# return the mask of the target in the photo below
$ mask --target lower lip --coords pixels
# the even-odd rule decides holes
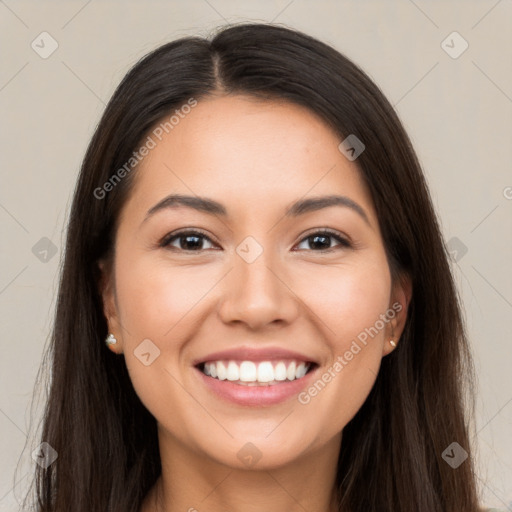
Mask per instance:
[[[302,378],[291,381],[283,381],[275,385],[263,386],[251,386],[239,385],[227,380],[221,380],[205,375],[199,368],[195,367],[203,383],[214,393],[221,398],[236,404],[250,406],[267,406],[281,403],[300,393],[310,382],[319,367],[317,367],[310,371]]]

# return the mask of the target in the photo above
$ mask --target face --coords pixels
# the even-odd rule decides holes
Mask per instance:
[[[160,433],[169,441],[207,460],[238,468],[248,464],[248,456],[261,457],[258,468],[272,468],[297,460],[340,441],[342,430],[364,402],[374,383],[382,359],[392,348],[389,339],[399,340],[406,314],[407,290],[392,282],[374,206],[357,168],[337,149],[341,141],[313,112],[292,104],[240,96],[204,98],[159,141],[139,165],[132,192],[122,211],[117,235],[114,264],[103,291],[106,319],[118,341],[115,351],[123,353],[136,393],[157,421]],[[297,203],[325,197],[339,196],[335,201]],[[165,199],[172,195],[192,197],[188,200]],[[199,203],[199,198],[215,203]]]

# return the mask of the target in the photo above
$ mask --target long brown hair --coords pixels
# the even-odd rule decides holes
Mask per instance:
[[[136,165],[106,193],[98,192],[131,157],[152,128],[191,98],[198,100],[213,93],[238,94],[286,100],[306,107],[318,114],[342,139],[353,133],[367,146],[356,162],[372,195],[393,277],[410,276],[413,290],[405,328],[397,349],[383,360],[375,385],[355,417],[344,427],[337,474],[339,509],[345,512],[477,512],[478,506],[468,418],[474,413],[473,368],[447,254],[420,165],[400,120],[380,90],[358,66],[329,46],[301,32],[274,25],[250,23],[226,27],[210,39],[186,37],[161,46],[140,60],[125,76],[109,102],[87,150],[74,193],[68,228],[54,323],[46,355],[50,362],[51,382],[43,420],[42,439],[58,452],[58,459],[46,469],[37,466],[34,481],[36,509],[40,512],[136,512],[161,471],[155,418],[145,408],[133,389],[124,361],[105,348],[107,325],[98,288],[98,260],[111,255],[120,211],[132,187]],[[448,464],[441,454],[455,441],[471,455],[457,469]]]

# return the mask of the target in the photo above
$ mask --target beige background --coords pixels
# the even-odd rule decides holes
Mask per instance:
[[[156,2],[112,1],[0,1],[0,42],[2,50],[0,81],[1,136],[0,197],[1,252],[0,269],[1,344],[0,377],[0,511],[14,511],[30,477],[34,463],[29,455],[35,446],[29,431],[33,386],[52,319],[66,219],[77,172],[87,144],[110,95],[124,74],[139,58],[158,45],[185,35],[206,35],[222,23],[248,20],[271,21],[297,28],[328,42],[364,68],[396,107],[412,139],[425,170],[449,246],[468,249],[459,253],[453,267],[463,300],[479,378],[476,436],[482,503],[512,511],[512,387],[511,383],[512,253],[512,4],[511,0],[449,2],[418,0],[368,1],[301,0],[251,1],[204,0]],[[59,43],[56,51],[44,60],[30,45],[45,30]],[[45,236],[56,246],[57,254],[36,257],[31,248]],[[464,42],[455,36],[442,43],[455,30],[470,46],[456,59],[443,50],[458,52]],[[39,419],[40,407],[31,411],[35,420]]]

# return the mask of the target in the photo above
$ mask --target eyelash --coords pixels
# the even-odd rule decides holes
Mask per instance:
[[[189,229],[183,231],[166,235],[159,244],[160,247],[167,248],[171,250],[179,251],[187,253],[197,252],[198,253],[202,252],[206,249],[192,250],[188,250],[175,247],[170,247],[171,242],[187,235],[194,235],[198,237],[205,238],[213,244],[216,244],[204,233],[195,229]],[[338,231],[327,228],[321,230],[312,232],[300,240],[299,244],[311,237],[318,235],[326,235],[337,240],[342,248],[351,248],[352,244]],[[325,253],[334,251],[338,247],[333,247],[326,249],[314,250],[310,250],[310,252],[316,252]]]

